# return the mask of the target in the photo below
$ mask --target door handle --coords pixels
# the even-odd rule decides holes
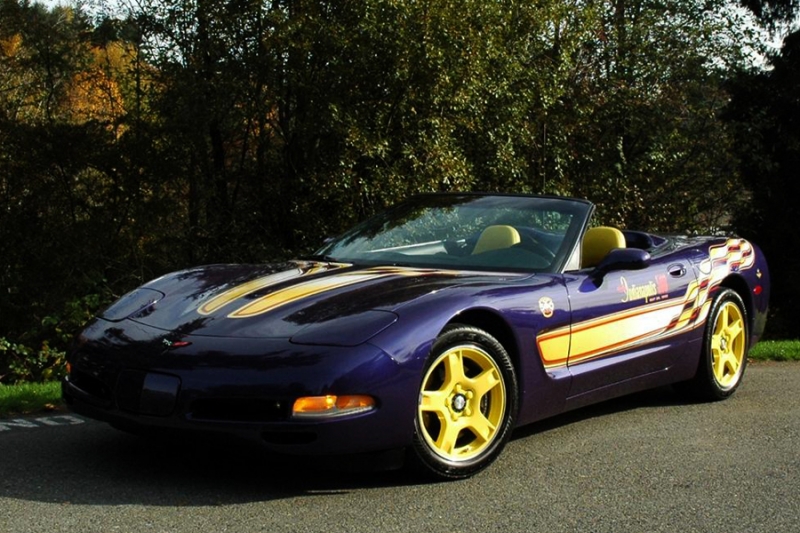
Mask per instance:
[[[685,275],[687,271],[683,264],[673,264],[668,267],[668,273],[673,277],[681,277]]]

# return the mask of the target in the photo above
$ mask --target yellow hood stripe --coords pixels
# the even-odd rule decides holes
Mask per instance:
[[[228,315],[229,318],[247,318],[264,314],[277,308],[311,296],[353,285],[377,280],[383,278],[401,276],[427,276],[434,275],[455,276],[459,272],[430,269],[416,269],[400,267],[376,267],[361,271],[346,272],[315,280],[311,280],[267,294],[249,303]]]
[[[206,302],[198,308],[198,313],[202,315],[210,315],[241,297],[297,278],[331,270],[349,267],[351,264],[341,263],[298,263],[297,268],[273,274],[244,283],[226,291]]]
[[[247,318],[263,314],[286,304],[317,294],[334,290],[356,284],[375,280],[392,275],[389,273],[379,273],[367,271],[336,275],[329,277],[306,282],[279,290],[259,298],[228,315],[229,318]]]
[[[396,276],[456,276],[460,272],[431,269],[416,269],[400,267],[377,267],[353,272],[344,272],[321,278],[313,279],[274,291],[245,303],[227,315],[228,318],[248,318],[258,316],[283,306],[311,296],[353,285]],[[320,272],[353,266],[345,263],[311,264],[301,264],[295,269],[266,276],[240,285],[226,291],[198,307],[198,314],[209,315],[236,301],[272,286]]]

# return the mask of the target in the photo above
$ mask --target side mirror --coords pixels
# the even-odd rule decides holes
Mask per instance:
[[[650,254],[644,250],[633,248],[618,248],[610,251],[600,262],[591,273],[590,277],[595,280],[600,280],[609,272],[623,270],[640,270],[645,268],[650,265],[651,258]]]

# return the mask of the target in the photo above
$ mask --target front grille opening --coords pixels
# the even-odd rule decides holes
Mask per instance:
[[[190,417],[195,420],[201,420],[227,422],[272,422],[286,420],[289,416],[290,403],[281,400],[260,398],[203,398],[192,401],[190,411]]]

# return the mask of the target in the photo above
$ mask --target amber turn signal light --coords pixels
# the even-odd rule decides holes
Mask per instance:
[[[292,413],[296,417],[334,417],[366,412],[375,408],[375,399],[370,396],[364,395],[345,395],[341,396],[331,395],[322,396],[302,397],[297,399],[294,403]]]

